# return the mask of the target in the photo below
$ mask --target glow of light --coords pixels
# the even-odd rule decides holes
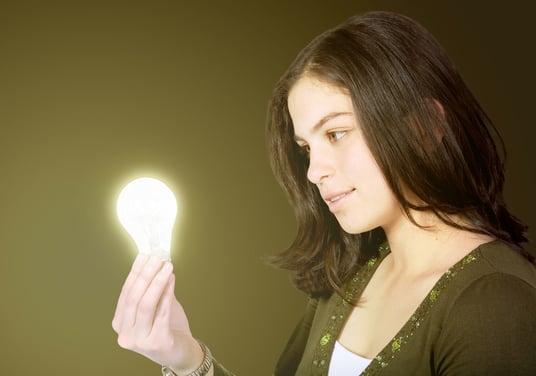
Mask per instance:
[[[132,181],[124,187],[118,197],[116,211],[121,224],[134,241],[138,249],[139,253],[157,256],[163,260],[170,260],[171,238],[177,212],[177,202],[173,193],[162,181],[147,177],[142,177]]]

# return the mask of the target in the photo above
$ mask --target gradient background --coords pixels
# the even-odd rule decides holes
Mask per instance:
[[[177,282],[176,293],[189,315],[193,333],[209,344],[215,356],[238,374],[268,375],[303,308],[304,297],[289,285],[287,273],[265,266],[261,258],[284,248],[292,239],[295,227],[292,213],[269,168],[264,145],[265,110],[273,85],[300,49],[316,35],[357,12],[376,9],[398,10],[420,21],[434,33],[450,53],[471,88],[502,131],[509,149],[507,200],[516,214],[530,225],[535,225],[533,116],[534,106],[534,21],[527,2],[494,3],[487,1],[304,1],[274,0],[263,2],[237,0],[225,2],[141,1],[34,2],[2,1],[0,7],[0,356],[0,375],[159,375],[159,366],[138,355],[119,348],[110,325],[117,297],[136,252],[133,243],[119,226],[115,216],[115,200],[122,186],[135,176],[150,175],[164,179],[179,196],[181,217],[175,228],[173,252]]]

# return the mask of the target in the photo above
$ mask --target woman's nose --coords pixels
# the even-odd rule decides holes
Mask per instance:
[[[307,177],[310,182],[316,185],[321,183],[327,178],[333,175],[334,169],[333,164],[328,157],[326,153],[318,150],[314,151],[311,149],[309,156],[309,164],[307,172]]]

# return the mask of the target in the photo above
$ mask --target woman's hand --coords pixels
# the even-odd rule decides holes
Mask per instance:
[[[140,255],[136,259],[121,291],[112,323],[112,327],[118,333],[118,344],[122,347],[139,353],[159,364],[166,365],[179,374],[193,371],[200,365],[203,359],[203,353],[197,341],[192,337],[187,318],[182,307],[174,295],[175,276],[172,272],[173,268],[171,262],[164,262],[153,256]]]

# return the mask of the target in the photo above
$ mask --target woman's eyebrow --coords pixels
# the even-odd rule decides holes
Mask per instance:
[[[351,112],[333,112],[329,113],[323,117],[311,128],[310,133],[314,133],[321,129],[324,124],[333,119],[340,116],[349,115],[353,115],[353,113]],[[293,140],[298,141],[303,139],[299,135],[295,135]]]

